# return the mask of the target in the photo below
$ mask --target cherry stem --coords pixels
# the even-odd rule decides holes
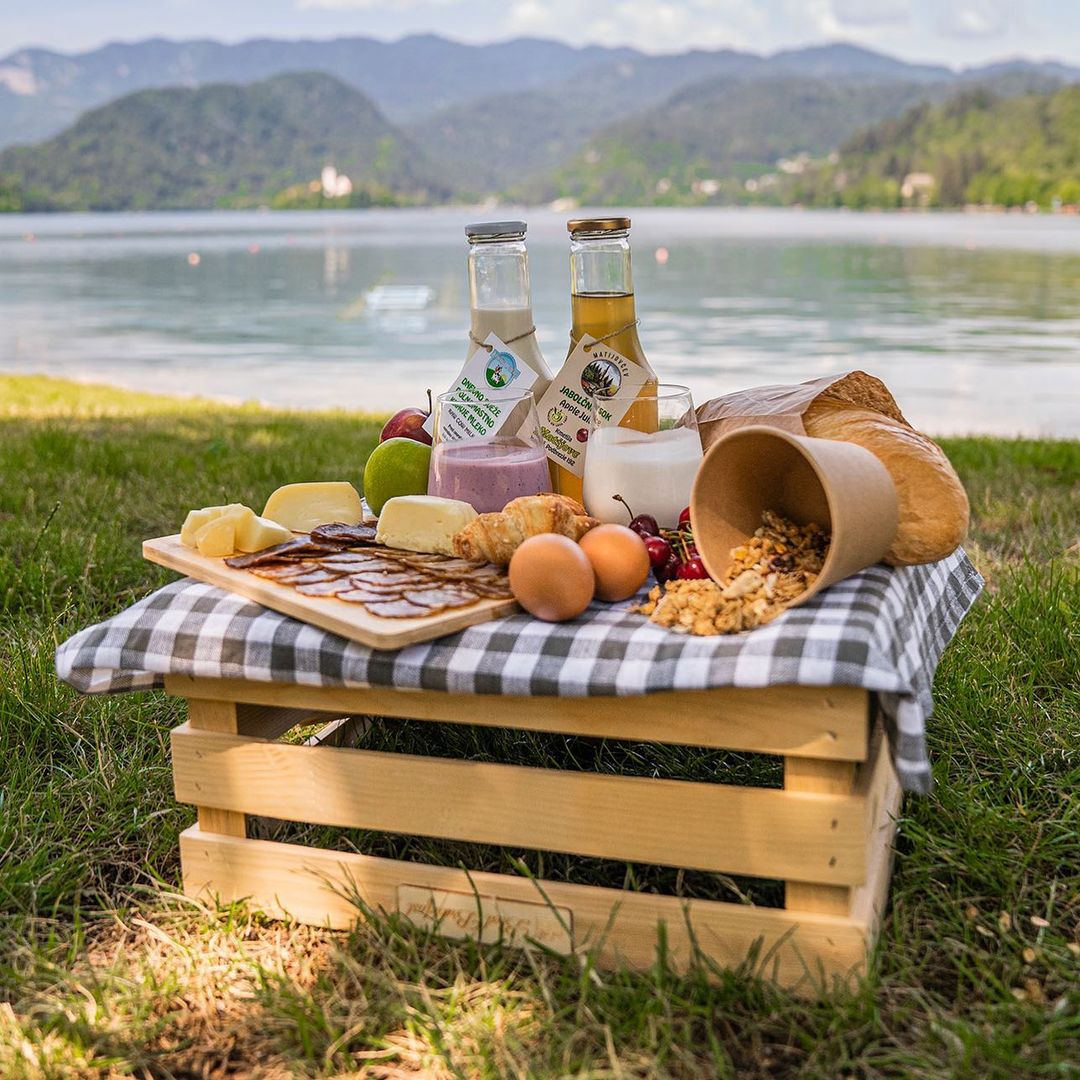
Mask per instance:
[[[615,501],[622,503],[630,515],[631,522],[635,519],[635,515],[624,498],[619,494],[614,494],[611,498]]]

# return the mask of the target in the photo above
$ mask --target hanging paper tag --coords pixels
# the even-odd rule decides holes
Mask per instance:
[[[456,400],[484,407],[455,410],[444,406],[441,437],[445,442],[498,434],[513,417],[513,410],[503,408],[491,401],[491,396],[511,389],[517,392],[530,391],[540,378],[540,373],[523,360],[495,334],[491,333],[467,360],[457,378],[448,391]],[[429,435],[433,434],[434,417],[430,416],[422,427]]]
[[[619,424],[633,403],[631,398],[641,390],[648,378],[646,370],[606,345],[595,343],[596,339],[585,335],[577,342],[560,371],[538,403],[539,431],[549,458],[577,476],[582,476],[593,405],[595,401],[605,424]],[[626,399],[608,406],[604,400],[617,394]]]

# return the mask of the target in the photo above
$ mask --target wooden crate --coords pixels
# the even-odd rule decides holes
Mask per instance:
[[[663,922],[673,962],[685,965],[696,946],[722,966],[738,965],[757,944],[767,978],[809,994],[863,972],[887,894],[893,833],[901,796],[879,723],[871,723],[871,696],[855,688],[782,687],[663,693],[640,699],[483,698],[427,691],[323,688],[172,676],[165,679],[168,692],[188,699],[188,722],[171,732],[176,797],[198,807],[198,822],[180,837],[184,887],[188,895],[215,895],[227,901],[249,898],[263,912],[343,928],[358,916],[351,895],[451,936],[477,935],[483,940],[530,938],[563,953],[598,945],[601,963],[647,967],[655,960],[658,926]],[[576,772],[379,752],[323,743],[302,745],[275,741],[299,724],[329,717],[385,716],[730,749],[784,756],[783,790]],[[248,838],[247,815],[527,848],[784,880],[784,909],[672,897],[455,869]]]

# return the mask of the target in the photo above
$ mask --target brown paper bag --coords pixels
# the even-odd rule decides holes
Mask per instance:
[[[811,404],[820,398],[880,412],[909,427],[894,398],[883,382],[863,371],[857,370],[840,375],[827,376],[797,384],[781,384],[755,387],[713,399],[699,406],[696,411],[703,448],[706,452],[711,445],[728,432],[753,424],[767,424],[800,436],[808,435],[801,418]]]

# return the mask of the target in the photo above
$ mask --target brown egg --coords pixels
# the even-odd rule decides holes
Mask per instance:
[[[593,528],[582,537],[579,545],[589,559],[595,574],[597,598],[610,602],[624,600],[635,594],[645,582],[650,569],[650,561],[643,539],[636,533],[623,525],[605,524]]]
[[[583,612],[593,598],[595,581],[591,563],[579,545],[565,536],[547,533],[527,538],[515,551],[509,565],[509,583],[513,595],[525,610],[539,619],[555,622],[572,619]]]

